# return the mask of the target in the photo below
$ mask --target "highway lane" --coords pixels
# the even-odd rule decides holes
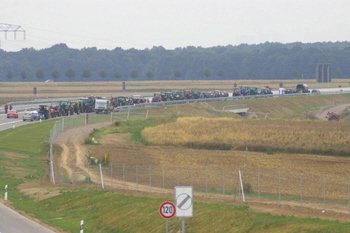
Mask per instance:
[[[50,230],[31,220],[26,218],[22,215],[14,211],[5,205],[0,202],[0,233],[52,233],[55,231]],[[26,124],[30,124],[34,122],[28,121],[23,121],[22,119],[23,113],[19,113],[19,118],[7,118],[5,114],[0,114],[0,130],[4,130],[22,125]],[[11,195],[9,193],[9,200],[11,199]],[[1,191],[1,186],[0,189]]]
[[[54,231],[48,229],[29,219],[18,213],[1,203],[0,204],[0,232],[3,233],[54,233]]]

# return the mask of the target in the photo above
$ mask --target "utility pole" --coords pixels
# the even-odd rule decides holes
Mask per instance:
[[[16,25],[10,24],[0,23],[0,32],[4,32],[5,34],[5,40],[7,40],[7,33],[9,32],[13,32],[14,34],[14,38],[16,41],[17,37],[17,32],[23,33],[23,38],[25,41],[26,37],[26,32],[20,25]],[[1,47],[1,40],[0,42],[0,49]]]

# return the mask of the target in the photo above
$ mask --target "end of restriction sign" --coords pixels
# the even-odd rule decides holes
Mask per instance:
[[[176,208],[174,204],[170,202],[165,202],[161,204],[159,208],[159,212],[162,217],[168,219],[173,217],[174,215],[175,217],[176,209]]]

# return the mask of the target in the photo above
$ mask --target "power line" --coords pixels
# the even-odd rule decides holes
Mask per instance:
[[[24,38],[24,40],[26,36],[26,32],[20,25],[16,25],[10,24],[0,23],[0,32],[5,32],[5,39],[7,39],[7,33],[9,32],[13,32],[14,34],[14,39],[16,39],[16,33],[19,32],[23,32]]]

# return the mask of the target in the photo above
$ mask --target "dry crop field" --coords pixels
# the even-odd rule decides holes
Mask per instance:
[[[128,94],[136,94],[178,89],[183,90],[183,89],[204,90],[225,90],[229,91],[233,89],[233,84],[253,86],[260,88],[267,86],[274,88],[278,88],[281,81],[285,87],[294,87],[298,83],[307,83],[311,89],[319,85],[313,80],[232,80],[194,80],[189,81],[185,80],[160,81],[156,80],[154,81],[125,81],[126,87],[125,91],[122,90],[122,81],[88,82],[5,82],[0,82],[0,98],[13,100],[22,99],[48,98],[59,97],[84,96],[97,95],[106,96]],[[345,80],[337,79],[333,79],[329,86],[332,87],[336,87],[340,85],[347,86],[350,84]],[[37,94],[33,95],[33,88],[37,87]]]
[[[319,120],[279,120],[259,119],[251,120],[231,118],[182,117],[178,118],[176,122],[161,125],[143,130],[142,135],[149,145],[156,146],[168,146],[198,148],[243,150],[247,148],[252,151],[267,151],[295,153],[346,155],[350,154],[350,125],[346,122],[339,122]]]

